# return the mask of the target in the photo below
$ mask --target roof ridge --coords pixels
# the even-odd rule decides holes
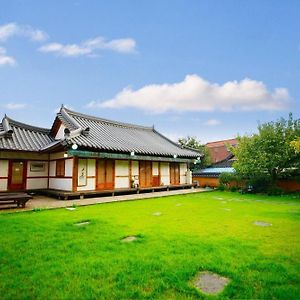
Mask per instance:
[[[30,130],[44,132],[48,134],[50,133],[50,129],[46,128],[44,128],[28,124],[18,121],[17,121],[6,116],[6,118],[10,124],[11,124],[25,128]]]
[[[198,150],[187,146],[181,145],[173,141],[164,135],[153,128],[153,132],[154,132],[159,135],[163,138],[167,140],[174,145],[180,148],[189,150],[199,153],[199,156],[203,156],[203,153],[202,153]]]
[[[223,142],[231,141],[235,140],[236,141],[238,140],[235,138],[231,138],[229,139],[219,140],[211,142],[207,142],[206,145],[211,144]]]
[[[123,122],[116,121],[98,117],[94,116],[93,116],[79,112],[76,112],[66,108],[67,107],[63,107],[64,110],[69,114],[74,115],[92,120],[98,121],[120,126],[134,128],[149,130],[153,131],[153,127],[134,124]]]

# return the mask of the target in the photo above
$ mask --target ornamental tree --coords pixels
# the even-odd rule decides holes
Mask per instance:
[[[191,148],[200,152],[200,153],[204,155],[204,156],[199,163],[199,165],[197,162],[197,167],[203,168],[211,164],[211,159],[208,151],[205,146],[206,145],[201,144],[201,143],[196,137],[192,136],[186,136],[188,137],[183,137],[178,139],[178,144],[185,147]]]
[[[238,137],[238,146],[231,149],[237,160],[233,165],[237,172],[248,178],[259,176],[268,176],[273,183],[284,173],[300,168],[300,153],[296,151],[293,146],[293,141],[299,140],[300,136],[300,120],[294,120],[292,114],[290,114],[288,119],[281,118],[280,120],[259,125],[258,128],[258,133],[254,134],[251,136]]]

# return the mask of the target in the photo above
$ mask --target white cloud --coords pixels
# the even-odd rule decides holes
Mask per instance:
[[[9,38],[15,36],[20,36],[28,38],[34,41],[42,41],[46,40],[48,36],[47,35],[46,33],[39,29],[32,28],[31,26],[27,25],[19,25],[16,23],[8,23],[1,26],[0,27],[0,41],[4,42],[5,41]]]
[[[95,37],[97,38],[86,40],[79,44],[68,44],[64,45],[59,43],[53,43],[47,44],[39,48],[39,51],[46,53],[56,53],[56,55],[73,57],[85,55],[90,56],[95,56],[95,51],[100,50],[105,50],[105,49],[117,52],[124,53],[135,53],[136,42],[132,39],[128,38],[124,39],[119,39],[107,41],[102,37]]]
[[[6,53],[6,49],[2,47],[0,47],[0,67],[6,65],[12,66],[16,65],[16,60],[12,57],[7,55]]]
[[[39,48],[39,51],[46,53],[52,52],[62,56],[67,56],[74,57],[82,55],[90,54],[92,52],[91,49],[76,45],[77,44],[64,45],[57,43],[50,43]]]
[[[240,81],[229,81],[223,84],[213,83],[205,80],[197,75],[187,75],[183,81],[171,84],[156,84],[148,85],[136,90],[129,88],[125,88],[117,94],[114,98],[104,101],[92,101],[87,106],[91,108],[101,107],[110,108],[114,108],[131,107],[155,113],[162,113],[170,111],[177,111],[181,112],[188,111],[236,111],[271,110],[280,110],[288,107],[290,97],[287,89],[283,88],[276,88],[270,92],[263,82],[246,78]]]
[[[23,103],[16,103],[10,102],[12,103],[8,103],[2,106],[5,108],[11,110],[16,110],[23,109],[27,107],[27,104]]]
[[[215,126],[221,124],[221,122],[219,120],[215,119],[210,119],[208,120],[204,123],[204,124],[208,126]]]

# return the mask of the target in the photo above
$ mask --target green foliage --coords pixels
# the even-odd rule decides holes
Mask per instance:
[[[220,191],[224,191],[226,188],[224,184],[219,184],[218,189]]]
[[[268,195],[282,195],[284,194],[284,190],[278,187],[274,186],[273,186],[269,188],[267,192]]]
[[[250,189],[248,188],[250,187],[251,192],[256,193],[262,193],[267,191],[271,188],[272,184],[272,182],[271,178],[267,176],[263,176],[259,174],[255,176],[254,176],[247,180],[246,185],[246,189]]]
[[[200,168],[200,169],[205,167],[211,165],[211,159],[208,151],[205,146],[206,145],[201,144],[201,143],[196,137],[192,136],[186,136],[188,137],[183,137],[178,139],[178,144],[180,144],[182,146],[194,149],[194,150],[199,151],[200,154],[204,155],[199,162],[198,161],[196,165],[191,166],[191,169]]]
[[[296,153],[300,153],[300,139],[294,141],[293,142],[292,140],[291,145],[294,149]]]
[[[220,174],[219,179],[220,184],[224,185],[227,189],[231,186],[229,185],[233,183],[235,184],[237,188],[239,188],[242,182],[242,178],[239,173],[234,172],[234,173],[225,172]]]
[[[238,187],[234,185],[230,187],[230,191],[232,192],[236,192],[238,189]]]
[[[298,169],[300,166],[300,153],[295,152],[294,148],[292,147],[291,142],[297,140],[300,136],[300,120],[294,120],[291,113],[286,121],[283,118],[275,122],[266,123],[258,126],[258,133],[251,136],[238,137],[238,146],[231,149],[237,159],[233,166],[237,172],[248,178],[261,177],[269,177],[273,183],[283,174],[295,168]]]

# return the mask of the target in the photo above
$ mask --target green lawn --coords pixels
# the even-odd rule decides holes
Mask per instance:
[[[0,299],[180,299],[215,298],[255,299],[300,299],[300,200],[292,197],[272,197],[257,195],[241,195],[237,193],[221,192],[207,192],[194,194],[144,200],[79,207],[74,212],[63,209],[8,214],[4,213],[0,214]],[[192,287],[191,280],[200,270],[209,270],[230,278],[231,282],[219,296],[205,296]],[[139,240],[129,243],[124,243],[119,240],[128,235],[138,235]],[[258,227],[252,223],[257,220],[272,223],[272,227]],[[90,220],[90,224],[83,226],[74,226],[75,222]],[[161,212],[160,217],[152,214],[156,212]]]

